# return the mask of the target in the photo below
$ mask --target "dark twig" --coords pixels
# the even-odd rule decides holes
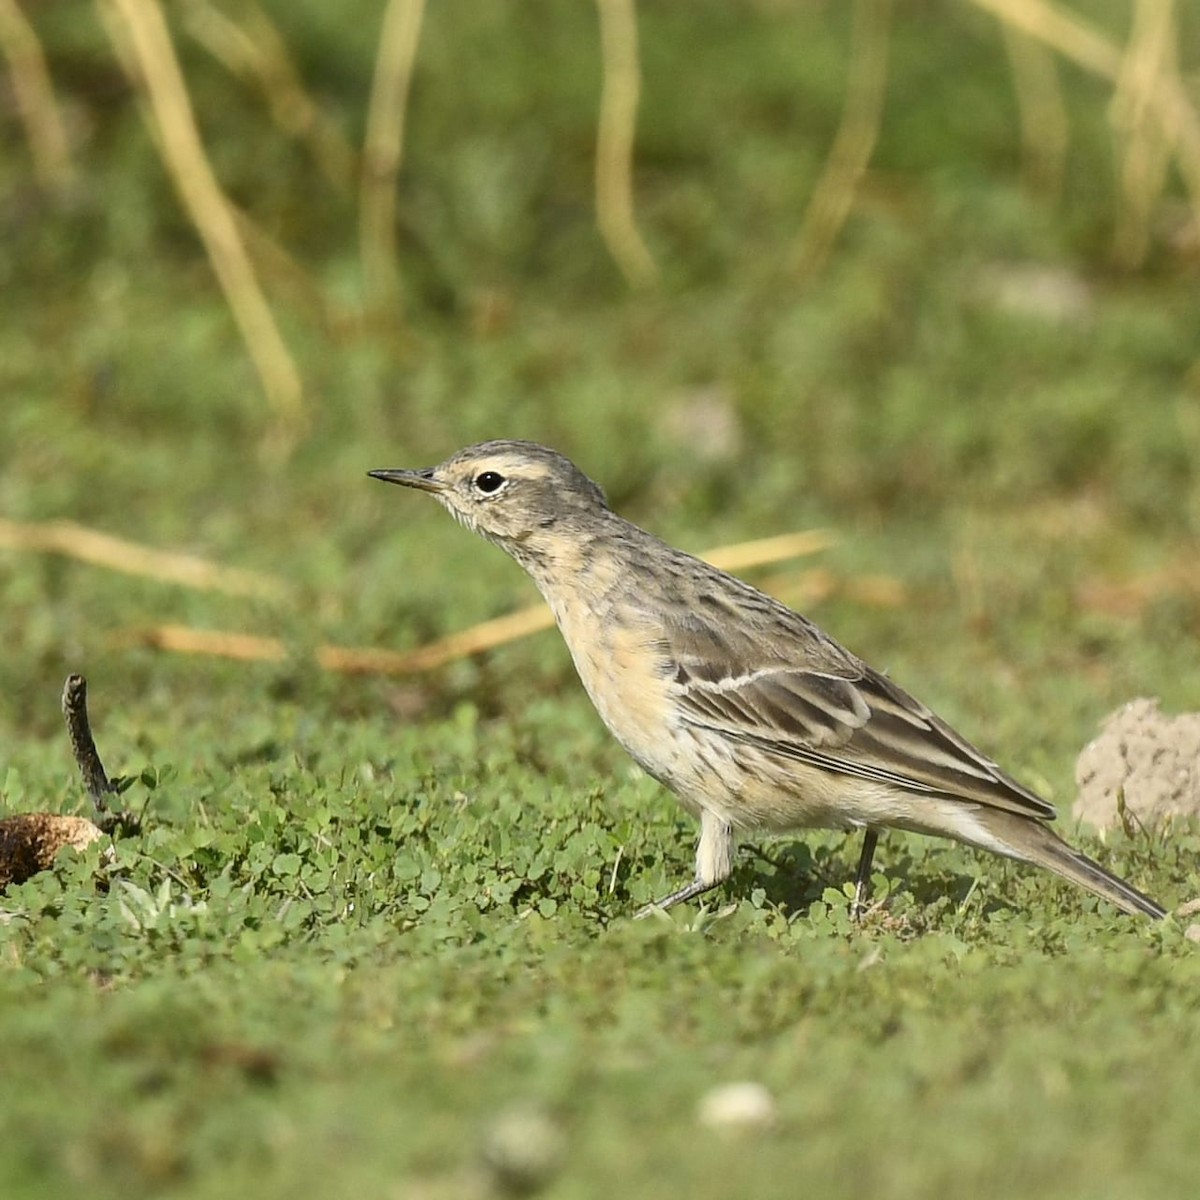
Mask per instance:
[[[82,675],[72,674],[66,680],[62,696],[62,708],[73,752],[85,785],[94,803],[97,813],[108,813],[107,795],[115,790],[108,777],[97,750],[91,731],[87,708],[87,681]]]
[[[98,753],[92,733],[87,708],[87,683],[85,677],[73,673],[66,680],[62,696],[62,708],[73,753],[88,792],[93,801],[97,825],[110,835],[117,831],[124,833],[140,832],[141,819],[129,813],[110,810],[107,797],[121,789],[109,779]]]

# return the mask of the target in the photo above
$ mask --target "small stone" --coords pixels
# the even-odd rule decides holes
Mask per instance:
[[[667,438],[678,445],[685,446],[694,457],[710,462],[720,462],[733,459],[740,453],[744,442],[741,422],[734,397],[724,388],[715,384],[691,389],[677,396],[666,406],[660,421],[660,428]]]
[[[489,1124],[484,1134],[481,1150],[483,1163],[498,1190],[511,1195],[530,1195],[543,1186],[560,1167],[565,1156],[566,1140],[560,1125],[541,1109],[527,1107],[515,1107],[499,1113]]]
[[[698,1112],[699,1122],[711,1129],[740,1130],[766,1127],[774,1122],[777,1112],[774,1100],[768,1089],[760,1083],[746,1081],[720,1085],[711,1089],[701,1100]]]
[[[1193,923],[1186,928],[1185,933],[1185,937],[1194,943],[1200,943],[1200,923]]]
[[[993,265],[981,272],[976,282],[976,292],[983,301],[996,309],[1021,317],[1051,324],[1064,324],[1084,321],[1090,318],[1095,306],[1093,289],[1081,275],[1066,268],[1038,263],[1018,262]]]

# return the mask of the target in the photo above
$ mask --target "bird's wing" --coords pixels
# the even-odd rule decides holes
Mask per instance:
[[[1055,808],[1010,777],[915,698],[839,646],[799,615],[783,610],[789,619],[784,630],[772,628],[768,638],[748,634],[731,645],[727,626],[696,622],[674,631],[669,640],[676,698],[683,721],[777,755],[832,772],[887,784],[907,791],[967,800],[1043,819],[1053,819]]]

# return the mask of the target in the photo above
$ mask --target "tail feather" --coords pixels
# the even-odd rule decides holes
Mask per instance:
[[[1111,903],[1125,913],[1161,920],[1168,915],[1166,910],[1152,899],[1069,845],[1041,821],[1000,810],[988,810],[978,814],[981,823],[1010,856],[1045,868]]]

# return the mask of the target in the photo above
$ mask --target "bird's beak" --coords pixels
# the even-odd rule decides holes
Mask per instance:
[[[433,493],[439,493],[446,490],[446,485],[435,478],[433,467],[423,469],[382,469],[369,471],[367,475],[380,480]]]

